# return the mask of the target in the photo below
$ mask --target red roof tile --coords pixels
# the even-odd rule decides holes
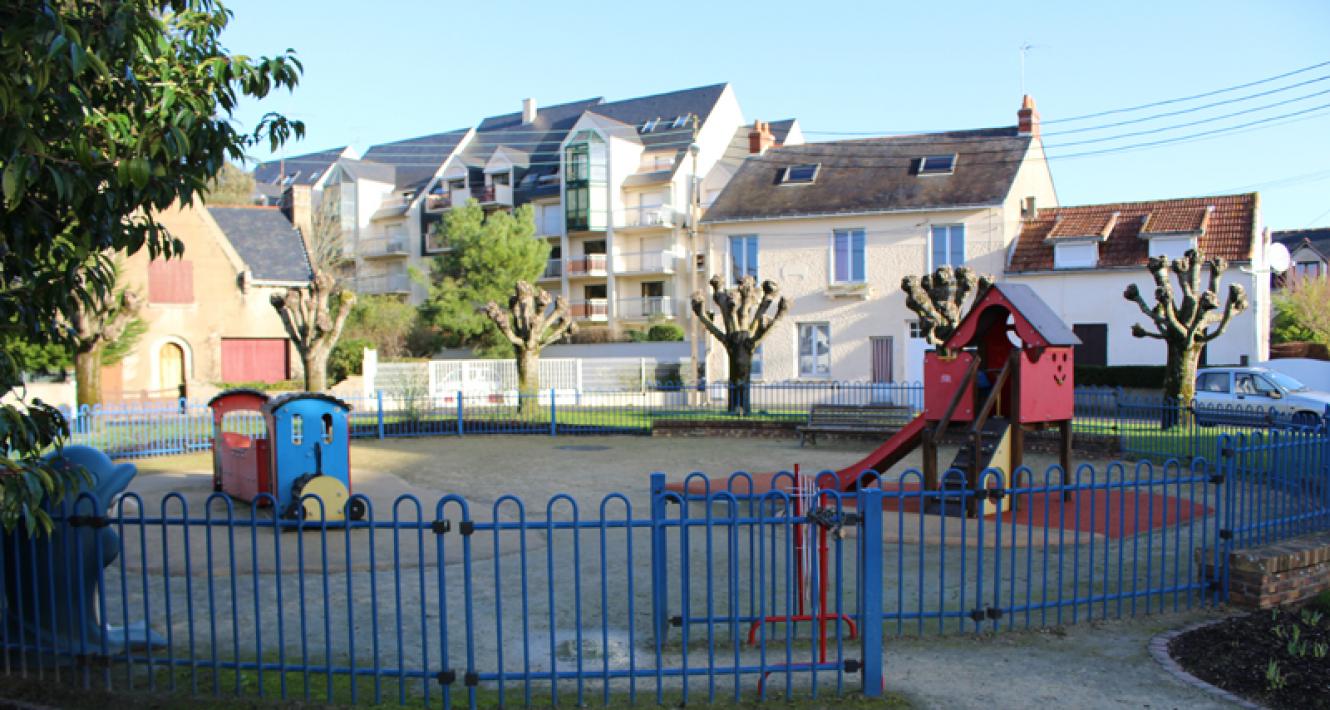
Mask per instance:
[[[1069,211],[1059,216],[1046,238],[1050,240],[1095,238],[1101,240],[1107,237],[1116,223],[1120,213],[1095,210],[1083,212]]]
[[[1039,209],[1034,218],[1024,222],[1008,268],[1009,272],[1049,271],[1053,268],[1053,243],[1048,240],[1061,220],[1069,220],[1076,224],[1107,223],[1114,212],[1118,215],[1106,239],[1099,247],[1099,269],[1144,266],[1149,259],[1149,241],[1139,237],[1148,220],[1151,234],[1193,231],[1204,228],[1198,243],[1206,255],[1221,257],[1231,261],[1250,260],[1255,233],[1257,197],[1255,193],[1235,195]]]

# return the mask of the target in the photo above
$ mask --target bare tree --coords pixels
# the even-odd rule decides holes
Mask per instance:
[[[712,300],[720,309],[721,320],[718,326],[715,311],[706,311],[706,299],[702,291],[694,293],[691,299],[692,310],[703,327],[718,340],[727,353],[729,365],[729,377],[728,410],[732,413],[751,414],[751,369],[755,350],[771,329],[787,312],[789,307],[788,300],[779,295],[779,286],[771,280],[764,281],[760,290],[753,277],[747,275],[737,287],[726,290],[719,275],[711,277]],[[765,315],[774,302],[776,306],[775,315]]]
[[[519,410],[525,413],[536,410],[539,388],[539,356],[542,349],[569,334],[577,333],[577,325],[572,319],[567,303],[562,296],[552,298],[547,292],[524,281],[517,281],[506,310],[493,301],[488,302],[482,311],[494,324],[512,346],[518,375]]]
[[[317,271],[308,286],[288,289],[285,293],[273,293],[271,303],[279,314],[289,337],[295,345],[303,363],[306,391],[316,392],[326,390],[326,370],[328,357],[335,345],[356,300],[355,293],[338,286],[334,278],[326,272]]]
[[[1154,325],[1153,332],[1138,324],[1133,325],[1131,330],[1133,337],[1161,339],[1167,346],[1167,361],[1164,384],[1165,397],[1183,407],[1188,406],[1194,396],[1196,371],[1202,348],[1209,342],[1222,335],[1234,315],[1246,309],[1249,303],[1242,285],[1230,284],[1227,299],[1221,313],[1218,295],[1220,276],[1227,267],[1227,261],[1221,258],[1206,259],[1201,249],[1187,250],[1183,257],[1171,261],[1163,256],[1150,257],[1148,267],[1156,286],[1153,307],[1146,302],[1136,284],[1130,284],[1124,291],[1124,298],[1135,303]],[[1181,293],[1181,299],[1175,303],[1169,271],[1175,274]],[[1176,413],[1166,416],[1165,426],[1176,422]],[[1208,284],[1203,281],[1203,269],[1210,269]]]
[[[979,274],[966,267],[943,266],[922,277],[908,276],[902,279],[901,286],[906,295],[906,306],[918,316],[921,335],[941,355],[949,354],[943,345],[969,311],[964,306],[967,297],[972,293],[977,301],[994,282],[991,276]]]
[[[124,333],[126,329],[135,319],[142,305],[142,297],[134,291],[126,289],[107,296],[100,296],[92,289],[88,289],[88,300],[80,302],[70,315],[70,328],[73,333],[73,349],[76,377],[76,397],[79,405],[93,405],[102,403],[101,379],[103,352],[108,344],[116,342]],[[117,265],[113,271],[118,277],[119,269]]]

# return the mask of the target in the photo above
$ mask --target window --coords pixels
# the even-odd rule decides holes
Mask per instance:
[[[1230,392],[1229,374],[1225,372],[1212,372],[1208,373],[1202,373],[1197,380],[1196,390],[1200,393],[1213,393],[1226,394]]]
[[[1250,395],[1270,396],[1271,392],[1279,391],[1273,384],[1264,378],[1256,375],[1244,373],[1239,373],[1234,375],[1234,389],[1236,393]]]
[[[785,168],[781,180],[781,184],[808,184],[815,181],[819,168],[819,164],[803,164],[790,166]]]
[[[1300,261],[1296,263],[1296,273],[1298,277],[1318,277],[1322,274],[1321,263],[1316,261]]]
[[[832,279],[833,283],[860,283],[865,281],[865,233],[863,229],[844,229],[833,231]]]
[[[1107,324],[1092,324],[1073,324],[1073,332],[1082,343],[1074,347],[1074,357],[1076,365],[1107,366],[1107,352],[1108,328]]]
[[[920,159],[918,174],[922,176],[925,175],[938,175],[951,174],[954,170],[956,156],[952,154],[950,155],[943,155],[927,156]]]
[[[589,187],[570,187],[566,190],[565,197],[566,208],[565,212],[567,229],[571,231],[576,230],[587,230],[589,226]]]
[[[1154,256],[1163,256],[1171,259],[1182,258],[1188,250],[1196,248],[1196,239],[1192,237],[1158,237],[1149,239],[1149,255]]]
[[[303,419],[302,415],[296,414],[292,416],[291,425],[291,440],[293,445],[299,446],[303,441]]]
[[[801,323],[797,325],[798,337],[798,364],[800,377],[817,377],[822,378],[830,376],[830,325],[825,323]]]
[[[736,285],[742,282],[744,277],[751,276],[754,280],[758,280],[758,237],[754,235],[730,236],[730,264],[729,277],[731,285]]]
[[[1097,264],[1098,252],[1098,244],[1094,242],[1073,242],[1069,243],[1054,243],[1054,269],[1094,268]]]
[[[930,243],[931,253],[931,270],[947,265],[958,267],[963,265],[965,261],[965,235],[964,225],[933,225],[931,229]]]
[[[589,181],[590,171],[589,146],[585,144],[571,145],[566,149],[566,181],[571,182]]]
[[[761,379],[763,375],[763,345],[760,343],[754,351],[751,362],[750,375],[750,379]]]
[[[641,132],[644,133],[648,133],[654,131],[661,122],[659,118],[655,118],[647,121],[642,125]]]
[[[923,339],[923,332],[921,322],[917,320],[911,320],[907,322],[909,338],[913,339]]]
[[[672,128],[677,129],[684,128],[688,124],[690,116],[686,114],[677,116],[673,121]]]
[[[165,260],[154,260],[149,263],[148,274],[148,286],[149,304],[189,304],[194,302],[192,287],[192,262],[179,258]]]

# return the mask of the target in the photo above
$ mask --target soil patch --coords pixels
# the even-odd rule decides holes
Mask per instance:
[[[1272,708],[1330,709],[1330,616],[1324,606],[1313,604],[1302,608],[1282,608],[1258,611],[1219,622],[1179,635],[1169,645],[1170,655],[1189,673],[1213,685]]]

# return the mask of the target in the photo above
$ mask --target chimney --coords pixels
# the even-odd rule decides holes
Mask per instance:
[[[1035,102],[1031,96],[1024,95],[1021,108],[1018,112],[1018,134],[1039,137],[1039,115],[1035,107]]]
[[[527,98],[522,100],[522,125],[529,125],[535,122],[537,112],[537,106],[535,98]]]
[[[768,122],[760,121],[755,121],[752,129],[749,134],[749,146],[750,154],[762,155],[766,150],[775,145],[775,139],[772,133]]]
[[[1036,215],[1036,196],[1028,196],[1024,198],[1021,211],[1023,219],[1034,219]]]

